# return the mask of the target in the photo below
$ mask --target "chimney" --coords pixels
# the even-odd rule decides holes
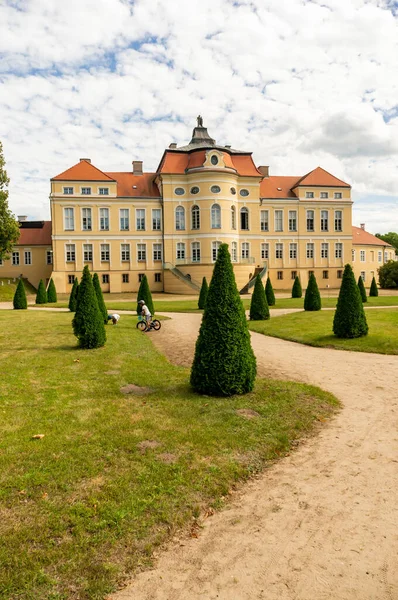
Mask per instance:
[[[17,219],[19,222],[23,222],[27,221],[27,216],[23,215],[19,216],[18,215]]]
[[[91,164],[91,159],[89,158],[80,158],[80,162],[84,162],[83,161],[87,162]]]
[[[231,145],[225,145],[226,150],[227,149],[231,149]]]
[[[133,175],[142,175],[143,173],[143,161],[134,161],[136,160],[132,161],[133,169]]]
[[[269,166],[259,166],[258,169],[263,176],[268,178],[269,176]]]
[[[177,143],[170,143],[169,145],[169,149],[176,149],[177,147]]]
[[[361,222],[360,227],[362,230],[365,230],[365,225],[366,224],[362,223]]]

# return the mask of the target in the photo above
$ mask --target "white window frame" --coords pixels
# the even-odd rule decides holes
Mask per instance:
[[[214,229],[221,229],[221,209],[220,204],[216,203],[211,206],[211,228]]]
[[[269,258],[269,243],[261,243],[261,258],[264,260],[268,260]]]
[[[67,231],[74,231],[74,221],[75,223],[74,214],[74,207],[64,207],[63,216],[64,214],[64,230]]]
[[[110,262],[110,244],[108,243],[101,243],[100,246],[100,261],[103,262]]]
[[[365,250],[360,250],[360,262],[366,262],[366,254]]]
[[[288,215],[288,227],[289,231],[297,231],[297,210],[289,210]]]
[[[329,193],[327,192],[320,192],[320,199],[328,199],[329,197]]]
[[[67,186],[63,187],[63,194],[66,195],[73,195],[74,191],[74,188],[71,186]]]
[[[383,259],[382,256],[382,251],[378,251],[378,263],[382,263]]]
[[[232,241],[231,244],[231,261],[233,262],[237,262],[238,246],[237,242],[236,241]]]
[[[314,257],[314,243],[312,242],[310,242],[306,244],[306,258],[309,259],[313,259]]]
[[[146,229],[146,209],[144,208],[138,208],[137,207],[135,216],[136,218],[136,230],[139,231],[145,231]]]
[[[250,258],[250,243],[248,242],[242,242],[241,245],[241,258],[242,260],[246,260]]]
[[[231,228],[232,230],[236,230],[236,208],[235,206],[231,206]]]
[[[138,243],[137,246],[137,261],[140,262],[146,262],[146,243]]]
[[[321,243],[321,258],[325,259],[329,258],[329,243],[327,242],[323,242],[325,243]]]
[[[240,229],[243,231],[249,231],[250,229],[249,213],[249,209],[246,207],[242,207],[240,211]],[[243,220],[243,215],[246,215],[245,220],[244,218]],[[244,224],[248,226],[244,227],[243,226]],[[243,223],[244,220],[247,222]]]
[[[321,231],[329,231],[329,211],[327,210],[321,210],[321,217],[320,221],[321,227]]]
[[[130,209],[128,208],[120,208],[119,211],[119,227],[120,231],[129,231],[130,229]]]
[[[162,261],[162,244],[160,243],[154,243],[153,246],[153,261]]]
[[[283,243],[276,243],[275,246],[275,258],[278,259],[283,259]]]
[[[297,259],[297,243],[290,243],[289,246],[289,258],[292,259]]]
[[[176,207],[175,212],[175,227],[176,231],[185,231],[185,208],[180,205]]]
[[[91,231],[92,229],[92,209],[89,207],[84,207],[81,209],[82,231]]]
[[[314,197],[314,192],[308,191],[305,194],[305,198],[308,199],[313,199]]]
[[[75,262],[76,258],[76,249],[75,244],[65,244],[65,262],[69,263],[71,262]]]
[[[335,245],[335,258],[337,259],[341,259],[343,256],[343,244],[340,242],[336,242]]]
[[[191,211],[191,229],[194,230],[200,230],[200,207],[196,204],[192,206]]]
[[[213,241],[212,244],[212,262],[215,262],[217,258],[218,250],[221,244],[221,242],[219,241]]]
[[[199,263],[200,263],[201,257],[201,253],[200,242],[192,242],[191,245],[191,250],[192,262]]]
[[[120,248],[120,252],[121,262],[129,262],[131,257],[131,248],[129,243],[121,243]]]
[[[100,231],[109,231],[110,229],[110,212],[109,207],[100,207],[99,210],[99,222],[100,228],[99,226]]]
[[[47,250],[46,251],[46,265],[50,265],[53,264],[53,250],[51,249]]]
[[[336,210],[334,216],[334,230],[337,232],[341,232],[343,229],[343,211],[341,210]]]
[[[361,277],[363,282],[365,282],[366,278],[366,273],[365,271],[361,271],[360,274]]]
[[[315,229],[315,214],[314,210],[310,209],[306,211],[306,224],[307,232],[313,232]]]
[[[340,192],[334,192],[334,199],[342,199],[342,193]]]
[[[152,209],[152,230],[156,231],[160,231],[161,229],[161,209],[159,208],[155,208],[157,209]]]
[[[260,230],[263,231],[268,232],[269,230],[269,210],[261,210],[260,213]]]
[[[82,186],[81,189],[81,195],[91,195],[92,193],[92,188],[87,186]]]
[[[89,243],[85,244],[83,244],[83,262],[92,262],[93,260],[93,244]]]
[[[185,260],[186,256],[186,246],[185,242],[177,242],[176,245],[176,260]]]
[[[24,265],[27,266],[31,266],[32,264],[32,253],[31,249],[24,249]],[[28,262],[27,260],[27,255],[29,258]]]
[[[284,215],[283,214],[283,210],[279,209],[278,209],[274,211],[274,228],[275,232],[283,232],[283,219]]]
[[[101,195],[109,195],[109,187],[99,187],[98,190],[98,194]]]

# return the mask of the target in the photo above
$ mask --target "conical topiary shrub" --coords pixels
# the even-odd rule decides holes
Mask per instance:
[[[296,275],[292,289],[292,298],[301,298],[302,296],[302,289],[299,277],[297,276]]]
[[[321,310],[321,298],[315,276],[313,273],[311,273],[305,295],[304,304],[304,311],[316,311]]]
[[[267,300],[268,306],[274,306],[275,304],[275,297],[273,289],[272,284],[269,277],[268,276],[265,288],[265,292]]]
[[[369,295],[371,297],[377,297],[378,295],[378,289],[375,277],[373,277],[372,280],[370,288]]]
[[[251,300],[249,316],[250,320],[267,320],[270,318],[270,314],[266,296],[260,275],[258,274],[256,278],[255,284]]]
[[[148,282],[145,273],[140,284],[139,290],[137,296],[137,302],[140,300],[144,300],[146,305],[151,313],[152,317],[154,315],[155,311],[153,302]],[[139,306],[137,306],[137,314],[139,315],[141,314],[141,310]]]
[[[77,276],[74,280],[72,288],[69,299],[68,307],[71,312],[75,312],[76,311],[77,299],[77,293],[79,284],[78,281]]]
[[[105,324],[109,323],[108,322],[108,313],[104,300],[102,291],[97,273],[95,273],[93,277],[93,284],[96,294],[100,311],[103,317],[104,323]]]
[[[206,278],[207,277],[203,277],[202,284],[199,296],[198,303],[198,308],[200,309],[204,309],[205,307],[208,291],[208,286]]]
[[[358,287],[360,292],[361,298],[363,303],[367,302],[367,297],[366,292],[363,281],[362,277],[360,276],[358,280]]]
[[[53,303],[57,302],[57,294],[54,282],[52,278],[51,277],[47,291],[47,300],[49,303]]]
[[[340,338],[355,338],[363,336],[368,333],[368,327],[359,288],[355,280],[351,265],[347,264],[345,266],[336,309],[333,324],[333,331],[336,336]]]
[[[256,374],[256,360],[251,346],[249,333],[244,308],[236,284],[227,244],[222,244],[219,249],[209,289],[199,334],[196,345],[190,380],[192,387],[199,393],[214,396],[228,396],[250,392],[253,388]]]
[[[81,282],[79,286],[79,298],[75,315],[72,322],[74,333],[78,339],[80,347],[88,349],[100,347],[104,345],[106,340],[105,328],[103,318],[99,308],[97,298],[88,266],[85,265]]]
[[[13,308],[16,309],[27,309],[27,301],[25,289],[24,284],[22,279],[19,279],[19,280],[13,299]]]
[[[47,303],[47,294],[43,280],[41,279],[38,287],[35,304],[43,304]]]

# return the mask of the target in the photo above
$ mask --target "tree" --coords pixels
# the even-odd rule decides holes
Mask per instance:
[[[155,311],[151,294],[147,278],[145,274],[144,274],[140,284],[138,293],[137,297],[137,301],[144,300],[146,305],[150,311],[151,315],[155,315]],[[137,314],[140,315],[142,310],[137,306]]]
[[[75,312],[76,311],[77,299],[77,294],[79,285],[77,277],[75,277],[70,295],[68,307],[71,312]]]
[[[398,261],[389,261],[378,269],[380,287],[384,289],[391,288],[398,288]]]
[[[50,304],[51,303],[57,302],[57,294],[55,285],[53,280],[51,277],[47,291],[47,300]]]
[[[9,258],[11,252],[13,247],[17,242],[20,234],[19,225],[8,206],[8,199],[9,193],[8,189],[9,179],[6,170],[4,169],[5,163],[2,144],[0,141],[0,260]]]
[[[268,305],[269,306],[274,306],[275,304],[275,297],[271,281],[269,277],[268,276],[265,288],[265,293]]]
[[[98,302],[91,275],[87,264],[84,268],[82,278],[79,287],[79,298],[75,315],[72,321],[73,330],[75,335],[78,339],[81,348],[91,349],[103,346],[106,340],[105,328],[103,318],[98,305]]]
[[[256,360],[251,346],[245,311],[236,284],[227,244],[222,244],[219,249],[209,289],[199,334],[196,344],[194,359],[191,372],[190,383],[196,392],[213,396],[228,396],[250,392],[253,388],[256,374]]]
[[[301,298],[302,296],[302,289],[299,277],[297,276],[296,275],[292,289],[292,298]]]
[[[198,303],[198,308],[200,309],[204,309],[208,293],[208,286],[207,282],[206,277],[203,277],[202,284],[199,296]]]
[[[378,295],[378,289],[375,277],[373,277],[372,280],[370,288],[369,296],[372,297],[377,297]]]
[[[43,304],[47,303],[47,294],[46,289],[45,287],[44,282],[41,278],[38,288],[35,303],[38,304]]]
[[[251,300],[250,309],[250,320],[267,320],[270,318],[270,314],[266,296],[264,288],[262,283],[261,276],[257,274],[255,284]]]
[[[367,297],[366,292],[363,281],[362,277],[360,276],[358,280],[358,287],[360,292],[361,298],[363,303],[367,302]]]
[[[398,233],[394,232],[389,232],[386,234],[381,234],[377,233],[376,236],[378,238],[390,245],[394,247],[396,251],[397,254],[398,252]]]
[[[25,289],[24,284],[22,279],[19,279],[19,280],[13,299],[13,308],[16,309],[27,309],[27,301]]]
[[[102,290],[100,285],[99,278],[97,273],[95,273],[93,277],[93,283],[97,298],[100,311],[103,317],[104,323],[105,324],[109,323],[108,322],[108,313],[104,300]]]
[[[321,298],[318,287],[316,279],[314,273],[311,273],[305,295],[304,304],[304,311],[316,311],[321,310]]]
[[[336,336],[340,338],[355,338],[363,336],[368,333],[368,327],[366,319],[361,296],[351,265],[347,264],[345,266],[336,309],[333,322],[333,331]]]

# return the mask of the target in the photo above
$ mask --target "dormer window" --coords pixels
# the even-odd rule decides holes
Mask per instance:
[[[216,166],[219,162],[219,160],[217,156],[216,155],[212,155],[210,160],[211,160],[212,165]]]

